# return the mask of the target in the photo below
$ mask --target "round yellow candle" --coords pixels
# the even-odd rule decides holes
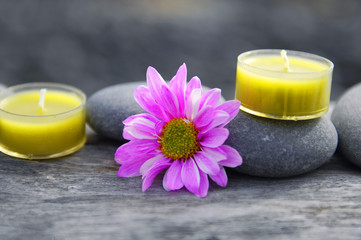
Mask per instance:
[[[241,101],[241,110],[258,116],[284,120],[300,120],[316,118],[321,116],[327,112],[329,104],[331,87],[333,64],[331,61],[316,55],[297,51],[287,51],[275,50],[255,50],[238,55],[235,98]]]
[[[85,130],[85,107],[86,97],[80,90],[63,84],[47,83],[29,83],[8,88],[0,93],[0,151],[11,156],[30,159],[45,159],[63,156],[74,152],[82,147],[86,141]]]

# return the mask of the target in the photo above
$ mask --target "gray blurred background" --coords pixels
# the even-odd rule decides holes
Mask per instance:
[[[335,65],[332,94],[333,101],[347,88],[361,80],[361,0],[307,0],[301,1],[279,0],[147,0],[119,1],[102,0],[66,1],[34,0],[14,1],[0,1],[0,83],[8,86],[26,82],[42,81],[66,83],[81,88],[88,96],[103,87],[123,82],[145,80],[145,71],[149,65],[154,66],[166,79],[170,79],[184,61],[188,67],[189,77],[196,75],[200,77],[204,85],[221,88],[226,99],[233,99],[236,71],[236,59],[239,54],[248,50],[266,48],[282,48],[310,52],[330,59]]]

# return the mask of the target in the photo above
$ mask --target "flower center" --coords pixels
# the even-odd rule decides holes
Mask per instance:
[[[165,156],[169,157],[173,160],[180,159],[186,159],[192,156],[196,152],[200,150],[197,140],[198,132],[193,123],[186,119],[180,118],[176,118],[171,120],[165,125],[160,137],[160,149]]]

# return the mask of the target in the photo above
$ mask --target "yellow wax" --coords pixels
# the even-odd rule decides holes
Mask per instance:
[[[241,101],[241,109],[252,114],[264,117],[293,120],[309,119],[321,116],[328,111],[331,86],[331,77],[330,64],[310,58],[299,56],[289,56],[290,71],[285,70],[284,61],[276,50],[276,54],[270,55],[257,54],[244,57],[240,56],[238,60],[236,82],[236,87],[235,98]]]
[[[16,157],[41,159],[42,158],[50,158],[64,155],[73,152],[85,144],[85,112],[82,100],[79,96],[73,93],[59,90],[47,90],[44,103],[44,109],[38,107],[40,90],[29,90],[16,93],[1,100],[0,105],[1,112],[0,113],[0,148],[3,152]]]

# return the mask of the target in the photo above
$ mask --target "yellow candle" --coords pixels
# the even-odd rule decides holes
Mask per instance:
[[[50,83],[29,83],[8,88],[0,93],[0,150],[4,153],[16,157],[31,159],[45,159],[63,156],[74,152],[82,147],[86,141],[85,130],[85,105],[86,97],[80,90],[66,85]]]
[[[256,50],[244,53],[238,56],[235,98],[241,101],[241,109],[247,112],[258,116],[286,120],[299,120],[316,118],[321,116],[328,111],[331,87],[333,64],[331,61],[316,55],[294,51],[287,51],[275,50]]]

